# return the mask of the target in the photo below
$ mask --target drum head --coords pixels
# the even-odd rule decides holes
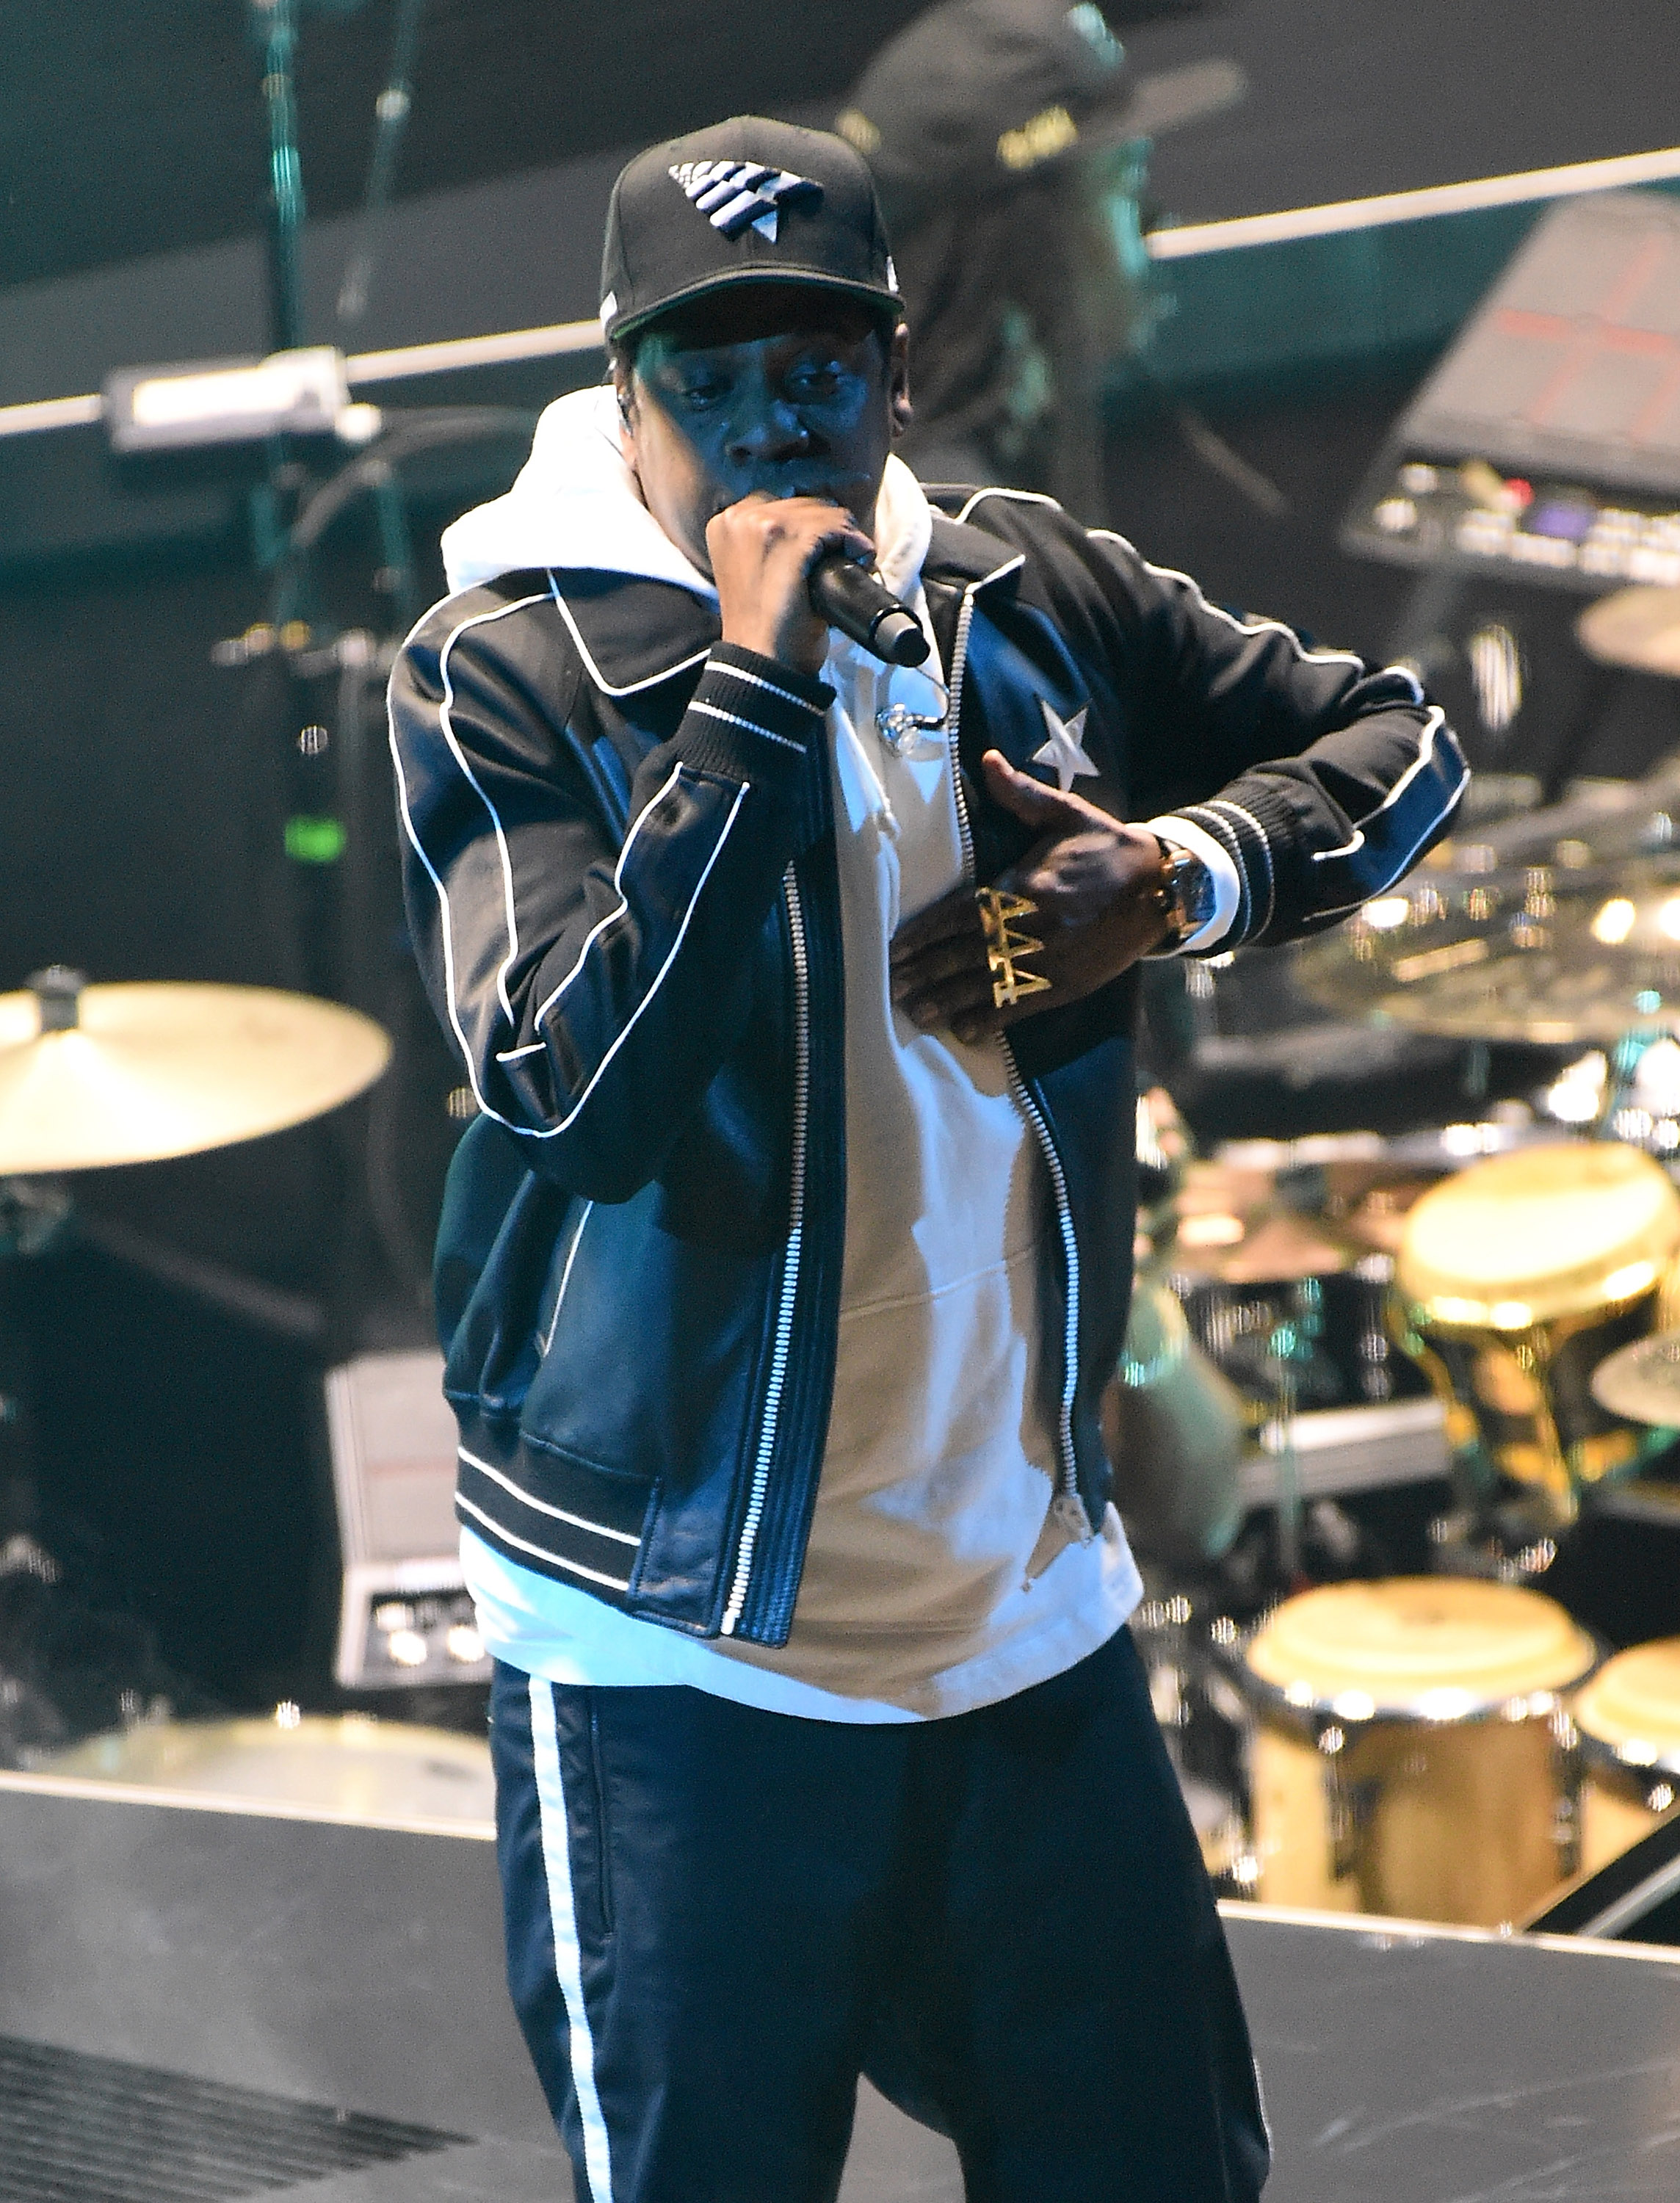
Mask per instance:
[[[1582,1315],[1636,1300],[1659,1283],[1680,1244],[1680,1196],[1659,1163],[1636,1149],[1608,1143],[1581,1143],[1535,1148],[1477,1164],[1426,1193],[1411,1210],[1401,1240],[1396,1280],[1423,1324],[1518,1332],[1561,1316]]]
[[[481,1739],[458,1733],[352,1715],[337,1717],[304,1716],[284,1727],[274,1719],[146,1722],[123,1732],[93,1738],[52,1757],[42,1771],[260,1807],[266,1804],[357,1822],[423,1821],[482,1824],[494,1820],[494,1786],[487,1748]]]
[[[1596,1655],[1593,1641],[1553,1600],[1518,1586],[1446,1576],[1355,1581],[1322,1586],[1284,1602],[1247,1647],[1247,1666],[1252,1674],[1300,1711],[1319,1710],[1356,1721],[1387,1715],[1437,1721],[1461,1719],[1575,1684],[1592,1668]]]
[[[1571,1710],[1577,1724],[1585,1736],[1609,1748],[1618,1760],[1632,1769],[1656,1767],[1680,1773],[1680,1638],[1671,1638],[1630,1648],[1611,1659],[1576,1696]]]

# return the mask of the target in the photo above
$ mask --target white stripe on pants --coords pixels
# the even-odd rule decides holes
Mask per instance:
[[[581,1954],[575,1907],[569,1843],[569,1823],[558,1752],[552,1686],[534,1674],[529,1680],[532,1748],[557,1980],[568,2017],[570,2071],[579,2111],[590,2196],[579,2203],[612,2203],[611,2149],[594,2078],[594,2046],[586,2009],[581,1974]]]

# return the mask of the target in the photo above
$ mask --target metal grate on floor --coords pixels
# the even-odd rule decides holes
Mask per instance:
[[[471,2138],[15,2038],[0,2037],[0,2203],[222,2203],[456,2146]]]

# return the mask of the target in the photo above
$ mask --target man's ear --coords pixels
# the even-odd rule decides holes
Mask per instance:
[[[907,325],[899,322],[891,335],[887,355],[889,405],[893,440],[902,437],[911,425],[912,416],[908,367],[909,334]]]
[[[628,435],[634,436],[635,398],[633,368],[623,358],[615,357],[611,364],[611,378],[620,421]]]

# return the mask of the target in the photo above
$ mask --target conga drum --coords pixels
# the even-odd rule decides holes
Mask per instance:
[[[1680,1196],[1659,1163],[1636,1149],[1606,1143],[1572,1143],[1520,1151],[1475,1165],[1422,1196],[1406,1219],[1395,1271],[1396,1304],[1403,1343],[1429,1373],[1447,1413],[1449,1438],[1482,1467],[1547,1493],[1560,1521],[1572,1517],[1580,1490],[1670,1442],[1642,1424],[1619,1418],[1593,1397],[1591,1374],[1609,1353],[1673,1322],[1675,1258],[1680,1249]]]
[[[1247,1643],[1240,1672],[1253,1716],[1249,1775],[1257,1897],[1264,1902],[1484,1925],[1514,1919],[1569,1870],[1568,1757],[1559,1741],[1559,1692],[1583,1680],[1596,1660],[1593,1641],[1554,1601],[1518,1586],[1447,1576],[1339,1583],[1306,1592],[1282,1604]]]
[[[1575,1696],[1570,1710],[1578,1734],[1583,1768],[1581,1807],[1581,1868],[1589,1873],[1626,1850],[1674,1810],[1680,1790],[1680,1638],[1671,1638],[1634,1647],[1611,1658]]]

